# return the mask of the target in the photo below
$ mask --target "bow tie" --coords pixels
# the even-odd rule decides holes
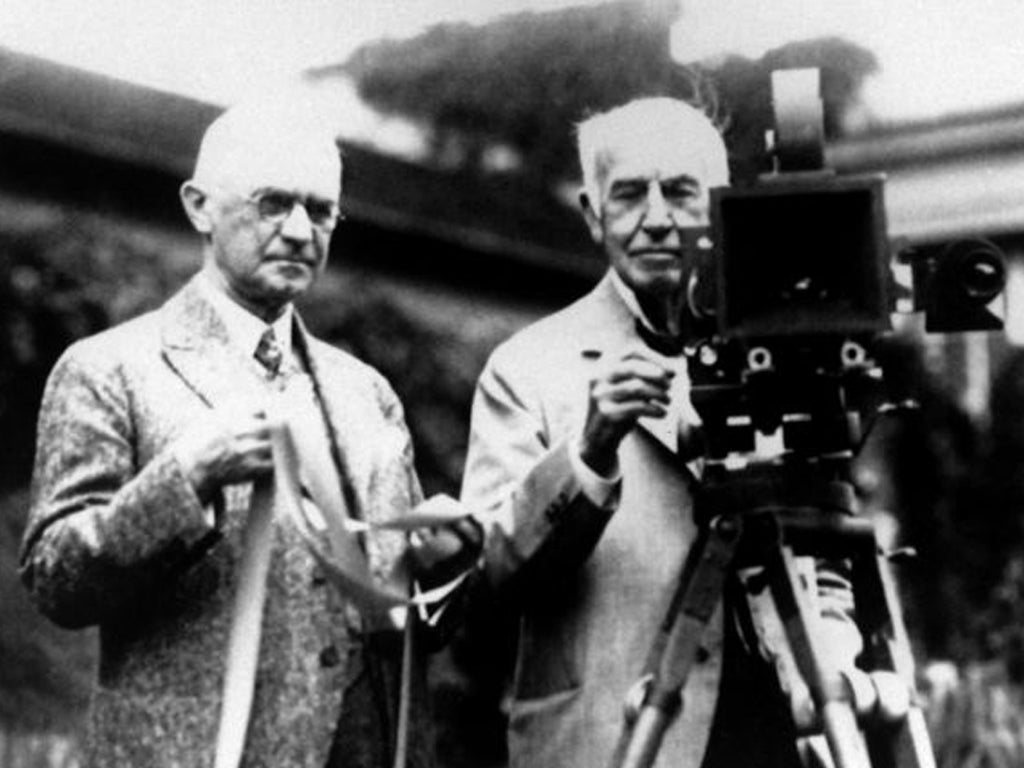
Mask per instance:
[[[669,357],[676,357],[682,355],[685,347],[684,336],[659,333],[650,329],[638,319],[635,322],[636,332],[646,346],[664,356]]]

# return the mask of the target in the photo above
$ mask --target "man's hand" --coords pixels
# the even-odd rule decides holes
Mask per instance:
[[[421,585],[428,589],[448,582],[473,565],[479,557],[483,542],[483,528],[458,501],[440,493],[421,503],[416,509],[416,513],[445,513],[454,518],[452,522],[443,526],[419,530],[410,535],[410,547],[414,576]],[[461,510],[463,516],[457,516]]]
[[[273,467],[271,439],[271,422],[261,409],[249,409],[214,414],[187,432],[175,443],[173,448],[183,469],[203,503],[207,503],[218,488],[227,484],[251,481],[270,473]]]
[[[581,455],[584,462],[597,473],[604,476],[610,475],[616,465],[616,454],[620,442],[642,416],[658,418],[665,414],[669,400],[669,387],[674,373],[643,350],[630,350],[613,362],[590,382],[588,411],[581,441]]]

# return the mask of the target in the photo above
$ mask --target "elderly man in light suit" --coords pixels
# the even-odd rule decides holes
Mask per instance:
[[[578,132],[583,173],[582,212],[593,238],[607,256],[611,268],[595,289],[572,305],[521,332],[495,350],[481,375],[476,394],[462,500],[488,520],[484,570],[501,606],[519,615],[519,634],[510,708],[508,750],[513,768],[564,768],[608,765],[622,727],[624,695],[636,681],[696,532],[692,503],[699,448],[682,344],[688,339],[687,285],[708,220],[709,188],[728,183],[726,150],[719,134],[703,114],[679,101],[657,98],[639,100],[584,122]],[[731,624],[713,619],[684,693],[685,707],[666,735],[657,765],[680,768],[790,765],[796,758],[793,732],[770,665],[746,649]]]
[[[160,309],[69,347],[49,378],[40,416],[31,512],[21,554],[22,577],[42,611],[66,627],[100,626],[101,656],[88,740],[88,765],[196,768],[213,764],[243,531],[254,506],[254,486],[267,481],[272,471],[274,416],[265,405],[283,391],[300,391],[348,510],[318,510],[321,515],[342,514],[370,524],[405,514],[422,501],[401,406],[386,381],[370,367],[311,336],[291,305],[323,271],[338,212],[342,166],[333,137],[305,110],[285,105],[232,108],[208,128],[192,179],[180,191],[185,210],[203,240],[204,262],[200,273]],[[386,612],[366,611],[328,583],[324,568],[291,519],[274,517],[253,695],[242,766],[381,766],[391,761],[400,636]],[[375,530],[358,542],[369,578],[377,586],[406,583],[411,568],[425,575],[461,556],[461,540],[443,529],[427,536],[411,558],[404,534]],[[414,727],[413,757],[427,759],[426,731]]]

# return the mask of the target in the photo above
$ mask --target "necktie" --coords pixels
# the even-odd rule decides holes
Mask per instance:
[[[273,328],[268,326],[260,338],[254,354],[255,359],[262,365],[267,372],[268,378],[273,378],[279,373],[283,359],[283,351],[276,338]]]

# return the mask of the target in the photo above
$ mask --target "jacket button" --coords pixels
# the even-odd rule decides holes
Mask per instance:
[[[711,657],[711,652],[706,648],[702,646],[699,646],[696,653],[696,661],[699,663],[704,663],[708,661]]]
[[[334,645],[330,645],[321,650],[319,657],[320,665],[325,668],[332,668],[337,666],[340,662],[340,656],[337,649]]]
[[[319,568],[315,568],[312,573],[311,580],[311,586],[322,586],[327,583],[326,577],[323,573]]]

